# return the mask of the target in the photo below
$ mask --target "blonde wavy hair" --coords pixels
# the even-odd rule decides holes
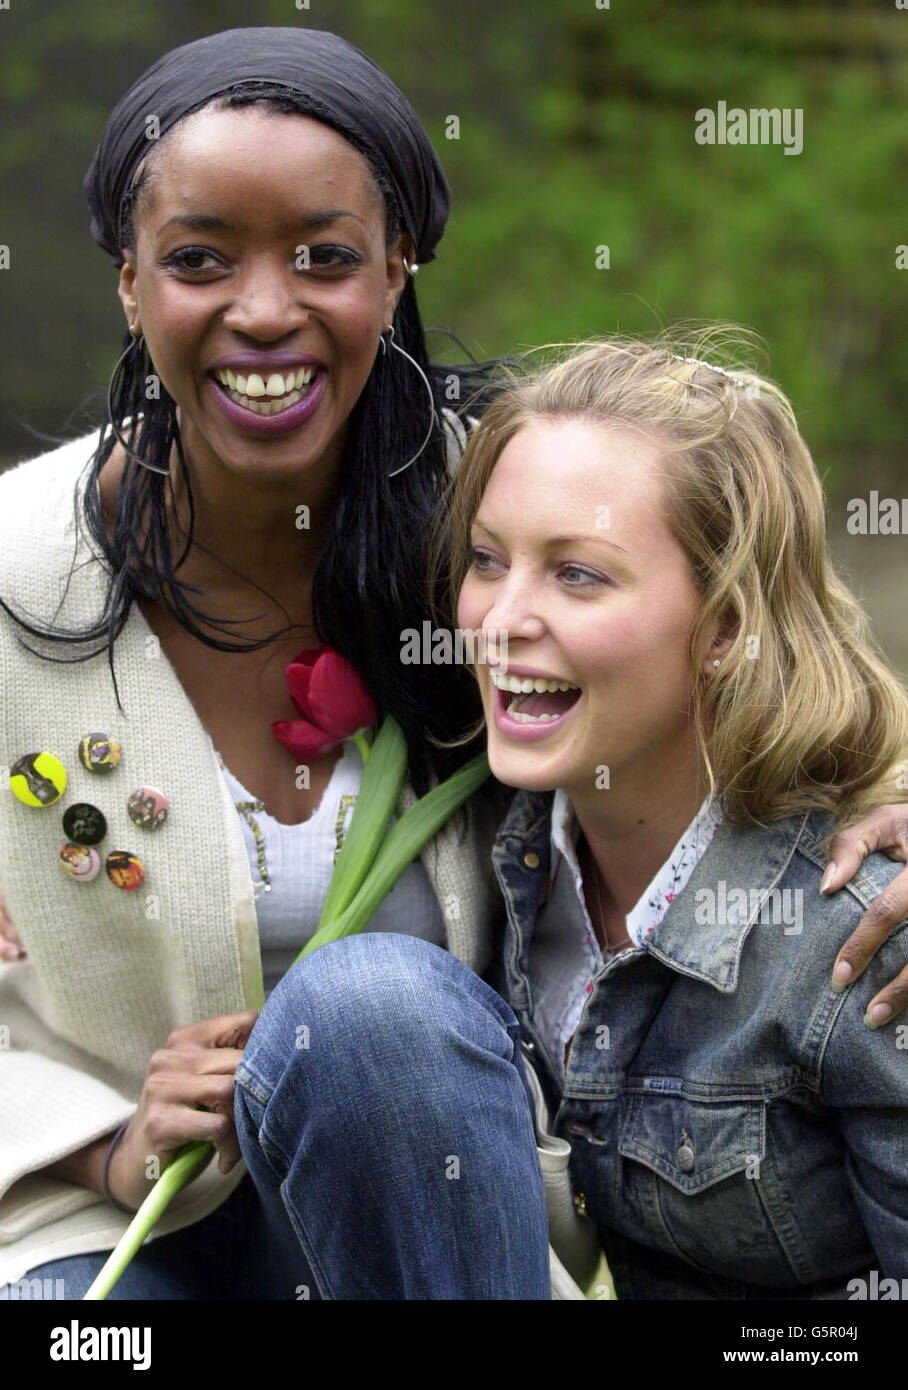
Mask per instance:
[[[690,635],[691,711],[700,755],[710,788],[731,821],[758,824],[818,807],[832,812],[841,828],[881,804],[908,799],[899,786],[908,747],[908,694],[876,645],[859,602],[833,568],[827,549],[823,489],[808,448],[800,434],[792,405],[775,383],[747,368],[706,364],[704,354],[740,357],[759,341],[739,327],[721,325],[681,338],[676,329],[649,343],[630,338],[597,339],[536,349],[553,360],[504,369],[503,388],[469,439],[433,542],[433,596],[448,562],[454,602],[468,567],[470,528],[500,453],[519,430],[538,418],[576,418],[633,428],[658,445],[663,466],[664,519],[687,556],[702,603]],[[705,678],[694,659],[708,629],[724,616],[735,638],[719,669]]]

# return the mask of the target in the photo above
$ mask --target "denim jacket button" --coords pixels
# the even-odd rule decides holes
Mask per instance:
[[[685,1142],[680,1145],[677,1151],[676,1157],[678,1165],[682,1172],[689,1173],[694,1170],[695,1162],[695,1158],[694,1151],[690,1144]]]
[[[535,851],[528,851],[523,857],[523,861],[526,867],[533,869],[538,868],[541,862],[540,857]]]

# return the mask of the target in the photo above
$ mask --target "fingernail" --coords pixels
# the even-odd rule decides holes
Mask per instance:
[[[837,867],[835,862],[830,862],[825,871],[820,886],[820,892],[823,893],[827,891],[837,871]]]
[[[893,1015],[893,1009],[889,1004],[883,1003],[878,1003],[868,1007],[863,1020],[866,1026],[870,1029],[875,1029],[888,1021]]]
[[[229,1170],[229,1166],[224,1156],[219,1156],[218,1165],[219,1170],[222,1174],[226,1174]]]
[[[833,972],[832,981],[832,990],[837,993],[842,992],[847,984],[851,979],[854,973],[851,964],[846,960],[840,960],[836,965]]]

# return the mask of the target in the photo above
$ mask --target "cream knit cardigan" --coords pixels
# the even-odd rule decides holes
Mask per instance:
[[[0,1285],[47,1261],[112,1248],[129,1222],[92,1191],[45,1175],[41,1169],[113,1130],[133,1114],[152,1054],[176,1027],[263,1004],[261,964],[251,878],[240,825],[201,721],[136,605],[114,647],[123,711],[118,710],[105,653],[81,664],[53,664],[24,649],[19,628],[0,611],[0,667],[3,683],[0,766],[8,768],[24,753],[47,751],[60,758],[69,776],[65,794],[53,807],[29,808],[0,787],[0,882],[28,955],[22,963],[0,964]],[[0,475],[0,595],[22,613],[75,626],[97,619],[105,586],[103,567],[76,530],[74,488],[98,440],[92,432]],[[460,830],[447,826],[421,854],[446,921],[448,949],[480,974],[488,964],[492,919],[498,911],[489,858],[495,813],[477,796]],[[109,823],[102,851],[120,847],[141,855],[147,878],[138,891],[117,890],[102,871],[93,882],[79,886],[61,871],[62,811],[80,799],[98,805]],[[242,1163],[224,1177],[213,1162],[175,1201],[155,1230],[159,1236],[196,1222],[224,1202],[246,1172]],[[171,816],[158,832],[144,832],[127,819],[126,796],[143,783],[160,788],[170,798]],[[122,763],[109,778],[87,772],[76,755],[81,735],[103,729],[122,742]],[[398,810],[412,803],[413,791],[405,785]]]

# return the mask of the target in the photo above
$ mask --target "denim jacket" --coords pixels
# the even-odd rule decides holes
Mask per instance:
[[[872,1032],[862,1021],[868,1001],[908,960],[908,920],[898,927],[856,984],[836,994],[829,983],[836,954],[869,905],[901,867],[880,854],[871,855],[848,886],[827,899],[818,892],[826,861],[821,842],[834,823],[823,811],[797,815],[762,828],[721,825],[685,887],[644,945],[618,953],[598,974],[573,1039],[563,1084],[536,1028],[528,956],[533,927],[549,886],[551,793],[518,792],[496,837],[492,859],[508,912],[503,939],[487,978],[515,1011],[549,1103],[555,1133],[571,1143],[570,1173],[577,1200],[596,1224],[620,1298],[844,1298],[860,1296],[855,1281],[871,1275],[908,1280],[908,1026],[898,1021]]]

